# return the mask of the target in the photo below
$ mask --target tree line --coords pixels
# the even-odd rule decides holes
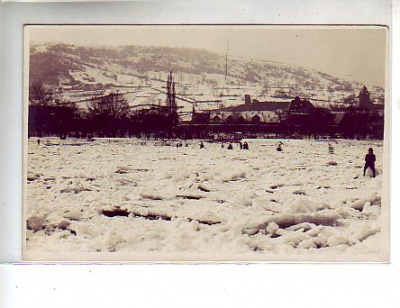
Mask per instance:
[[[29,92],[28,136],[31,137],[59,136],[60,138],[73,137],[83,138],[102,137],[126,137],[156,134],[162,137],[168,137],[172,130],[171,126],[172,120],[167,112],[159,108],[147,111],[141,110],[132,112],[127,100],[123,95],[117,91],[113,91],[106,95],[94,95],[88,100],[86,109],[79,108],[76,103],[70,102],[62,98],[54,89],[41,84],[31,84]]]

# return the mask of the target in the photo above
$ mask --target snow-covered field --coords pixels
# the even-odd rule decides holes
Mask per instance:
[[[175,146],[179,141],[124,139],[98,139],[92,142],[71,139],[67,140],[49,138],[38,145],[35,138],[28,140],[26,202],[26,238],[25,255],[26,259],[83,260],[94,259],[119,260],[365,260],[374,261],[387,249],[386,214],[388,205],[382,202],[382,183],[383,141],[354,141],[340,140],[334,144],[334,154],[328,153],[328,142],[309,140],[284,140],[283,152],[275,151],[277,140],[248,140],[250,150],[240,150],[236,143],[231,151],[217,143],[205,143],[205,149],[200,149],[198,141],[182,141],[182,147]],[[369,147],[373,147],[377,158],[377,178],[362,177],[364,157]]]

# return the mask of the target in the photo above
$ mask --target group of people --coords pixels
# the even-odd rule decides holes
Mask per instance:
[[[249,150],[249,146],[247,142],[245,141],[244,143],[240,142],[238,143],[241,150]],[[231,143],[229,143],[227,147],[228,150],[233,150],[233,144]],[[201,150],[202,149],[205,148],[204,143],[202,140],[199,145]],[[225,148],[225,144],[223,143],[221,143],[221,148]]]
[[[247,142],[245,142],[242,144],[241,142],[239,143],[240,149],[247,150],[249,150],[249,147]]]
[[[365,162],[363,170],[363,176],[365,176],[368,169],[368,168],[371,169],[372,173],[372,177],[374,177],[375,179],[376,173],[375,165],[376,157],[374,153],[373,154],[373,149],[369,147],[368,152],[365,157]],[[334,148],[329,142],[328,147],[328,153],[330,154],[334,154]]]
[[[369,148],[367,153],[365,157],[365,163],[363,171],[363,175],[365,176],[368,168],[372,170],[372,176],[375,177],[376,175],[375,165],[376,157],[373,152],[373,148]],[[245,150],[249,150],[249,146],[247,142],[243,142],[245,143],[239,142],[239,148]],[[276,150],[279,152],[283,152],[283,142],[280,141],[277,146]],[[328,153],[330,154],[334,154],[334,150],[333,146],[329,143],[328,146]],[[230,142],[227,148],[229,150],[233,150],[233,146]],[[204,149],[204,144],[202,140],[200,143],[200,149]],[[183,147],[183,145],[180,141],[176,146],[179,147]],[[40,145],[41,141],[39,137],[37,140],[37,144]],[[224,144],[222,143],[221,147],[224,148]],[[189,145],[185,144],[186,148]]]
[[[249,150],[249,146],[247,142],[241,143],[243,142],[239,142],[239,148],[242,150]],[[226,148],[229,150],[233,150],[233,146],[232,143],[229,143],[228,147]],[[224,144],[222,144],[221,147],[224,148]]]

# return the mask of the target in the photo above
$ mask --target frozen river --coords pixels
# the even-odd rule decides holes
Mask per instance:
[[[354,141],[340,140],[331,143],[334,147],[334,153],[328,153],[328,141],[302,140],[283,140],[283,152],[276,151],[277,140],[248,140],[250,150],[240,150],[236,143],[231,151],[219,144],[205,142],[205,149],[200,149],[198,141],[182,142],[183,147],[176,147],[177,141],[169,141],[169,145],[153,140],[123,139],[100,139],[90,142],[49,138],[38,145],[35,138],[28,140],[26,202],[25,216],[27,221],[25,255],[26,259],[85,260],[99,259],[128,260],[339,260],[378,260],[386,248],[388,203],[383,201],[382,183],[383,141]],[[374,179],[362,175],[365,154],[370,146],[374,149],[378,174]]]

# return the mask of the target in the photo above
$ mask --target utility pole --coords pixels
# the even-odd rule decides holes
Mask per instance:
[[[172,71],[171,71],[167,79],[167,99],[166,103],[168,112],[169,124],[169,133],[170,137],[173,137],[173,131],[174,127],[178,124],[178,118],[177,109],[176,98],[175,83],[172,76]]]

